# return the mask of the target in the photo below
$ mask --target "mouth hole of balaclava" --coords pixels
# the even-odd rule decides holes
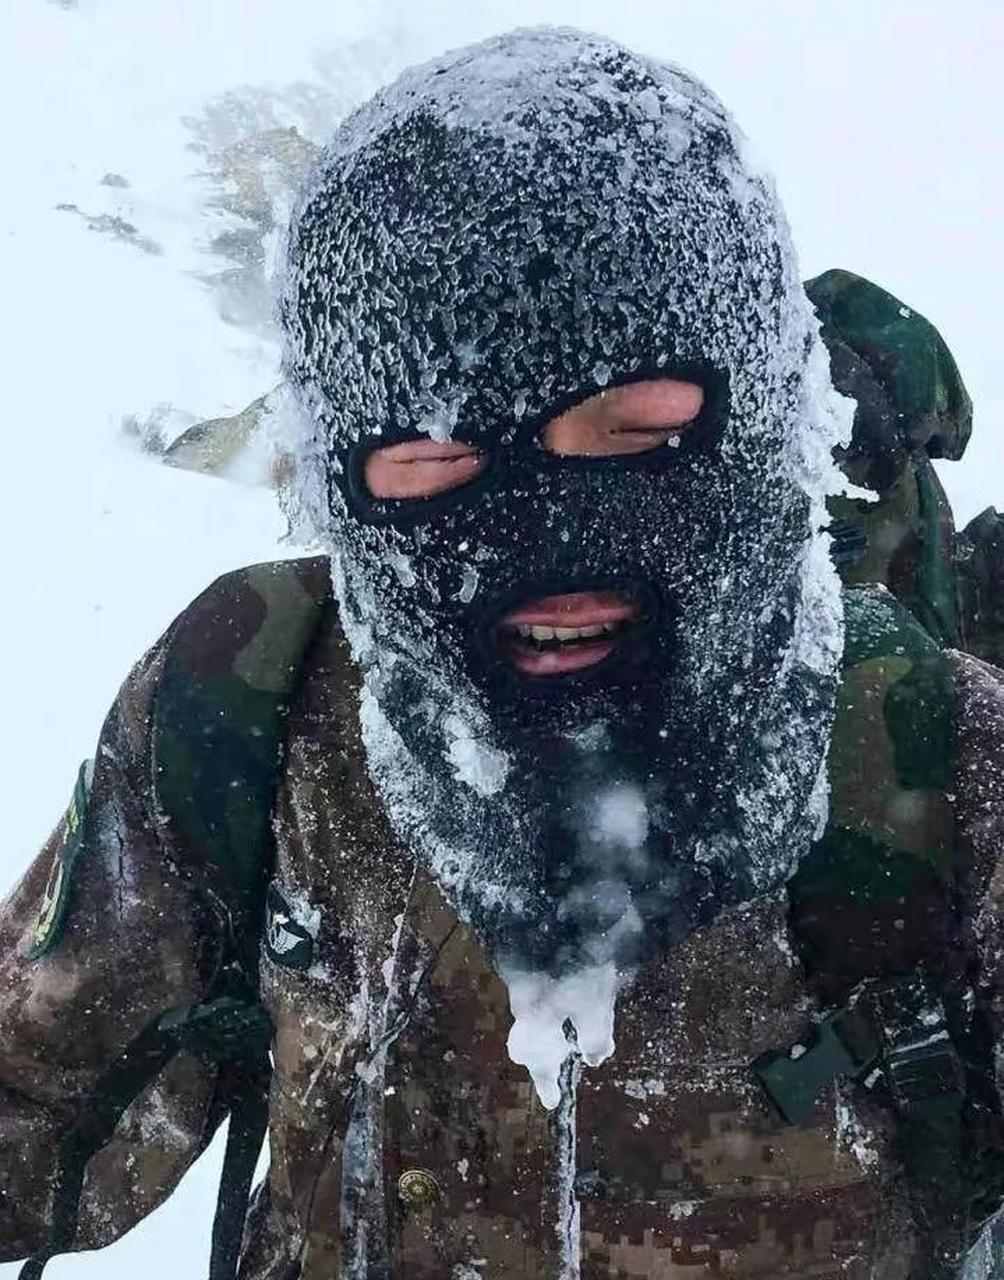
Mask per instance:
[[[603,574],[536,578],[493,598],[475,621],[475,658],[497,689],[535,698],[566,697],[570,688],[585,690],[595,684],[608,691],[621,681],[635,686],[651,661],[656,637],[664,638],[673,631],[670,611],[648,582],[633,575],[608,571]],[[597,592],[614,593],[621,597],[634,614],[616,634],[616,646],[607,657],[579,670],[536,676],[517,669],[506,653],[510,639],[504,628],[507,617],[518,608],[549,597]]]

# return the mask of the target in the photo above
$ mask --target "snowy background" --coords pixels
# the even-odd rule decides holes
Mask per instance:
[[[227,568],[292,552],[278,543],[284,528],[270,493],[166,468],[136,444],[199,419],[233,413],[273,385],[275,342],[255,317],[260,272],[236,267],[233,217],[217,207],[219,148],[263,127],[316,128],[412,61],[514,25],[552,21],[596,29],[687,66],[709,82],[736,115],[777,177],[807,277],[835,265],[873,277],[938,324],[957,358],[977,408],[974,438],[964,461],[940,466],[960,524],[990,503],[1004,507],[1004,391],[999,385],[999,299],[1004,295],[1000,161],[1004,11],[995,0],[727,0],[558,0],[424,3],[336,0],[3,0],[0,15],[0,128],[4,166],[0,229],[3,443],[7,453],[2,535],[7,583],[0,669],[6,673],[0,893],[18,876],[65,805],[79,760],[90,753],[104,713],[128,667],[193,595]],[[109,1252],[52,1263],[52,1280],[203,1275],[220,1153],[218,1142],[169,1204]],[[13,1280],[17,1267],[0,1265],[0,1280]]]

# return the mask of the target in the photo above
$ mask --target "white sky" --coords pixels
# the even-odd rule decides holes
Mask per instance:
[[[0,669],[7,674],[0,783],[6,831],[0,850],[0,891],[19,874],[65,805],[80,758],[90,753],[104,712],[129,666],[186,602],[221,571],[275,555],[281,523],[269,495],[169,470],[131,453],[117,438],[120,419],[166,400],[200,417],[235,411],[267,387],[269,370],[261,344],[220,322],[192,272],[201,264],[191,246],[195,166],[180,119],[226,88],[307,80],[317,53],[393,28],[409,61],[514,25],[552,21],[600,30],[696,71],[725,100],[774,172],[791,219],[805,277],[837,265],[868,275],[936,322],[953,349],[976,405],[975,435],[965,460],[940,468],[961,524],[991,502],[1004,508],[1004,393],[996,383],[999,299],[1004,295],[1000,140],[1004,132],[1004,8],[995,0],[629,0],[453,1],[414,5],[402,0],[82,0],[72,9],[39,0],[2,0],[0,19],[0,148],[5,168],[0,217],[2,399],[7,481],[0,526],[7,580]],[[198,1276],[204,1270],[214,1190],[213,1152],[166,1208],[105,1254],[51,1264],[52,1279]],[[130,179],[120,212],[166,246],[158,257],[89,232],[79,218],[52,209],[60,201],[94,209],[100,176],[112,170]],[[18,1268],[0,1265],[0,1280],[12,1280]]]

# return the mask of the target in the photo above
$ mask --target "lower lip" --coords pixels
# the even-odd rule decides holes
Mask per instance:
[[[571,645],[542,650],[516,640],[511,640],[507,646],[507,653],[510,660],[521,673],[533,676],[547,676],[565,674],[582,670],[595,665],[607,658],[617,647],[618,641],[611,638],[603,638],[592,641],[580,641]]]

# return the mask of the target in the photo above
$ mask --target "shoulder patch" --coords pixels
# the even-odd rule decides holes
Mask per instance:
[[[70,803],[64,818],[64,835],[56,849],[44,892],[32,945],[28,953],[28,960],[38,959],[54,947],[62,935],[70,900],[74,867],[84,847],[86,808],[93,770],[93,761],[87,760],[81,765]]]

